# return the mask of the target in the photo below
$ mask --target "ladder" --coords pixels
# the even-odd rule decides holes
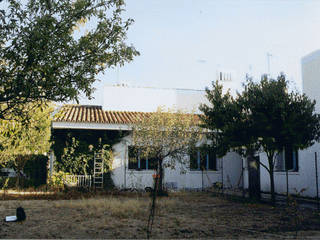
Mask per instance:
[[[98,189],[98,188],[102,189],[103,187],[103,171],[104,166],[102,152],[100,151],[94,153],[94,167],[93,184],[94,182],[93,186]]]

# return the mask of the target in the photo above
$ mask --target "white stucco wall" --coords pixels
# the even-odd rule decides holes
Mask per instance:
[[[105,85],[103,93],[103,110],[126,111],[131,111],[152,112],[156,111],[159,106],[163,106],[166,108],[173,108],[173,107],[186,110],[186,111],[191,112],[194,110],[198,112],[198,108],[201,103],[208,103],[205,95],[205,91],[200,90],[182,89],[169,89],[138,87],[119,86],[115,86]]]
[[[296,172],[288,172],[288,188],[290,194],[295,194],[299,193],[302,189],[306,190],[300,194],[304,196],[315,197],[316,195],[316,179],[314,153],[319,147],[319,143],[307,149],[298,152],[298,159],[299,170]],[[286,172],[274,172],[275,188],[275,192],[282,194],[286,194],[287,188]],[[261,166],[260,170],[261,186],[261,190],[266,192],[270,192],[270,179],[269,174],[266,169]],[[260,161],[268,166],[266,153],[262,153],[260,156]],[[318,172],[320,169],[318,165]]]
[[[116,186],[120,188],[138,188],[142,189],[146,187],[153,187],[153,180],[152,176],[155,172],[152,170],[140,170],[140,171],[128,169],[128,152],[127,148],[130,144],[130,137],[128,136],[119,143],[113,146],[114,157],[112,178]],[[174,183],[178,189],[197,189],[209,187],[216,182],[222,182],[222,169],[215,171],[204,171],[190,170],[178,163],[174,169],[166,168],[164,176],[164,183]],[[241,159],[236,153],[230,153],[223,158],[224,164],[224,179],[225,187],[237,187],[241,173],[241,167],[239,168],[239,163],[241,166]],[[187,160],[190,156],[186,156]]]

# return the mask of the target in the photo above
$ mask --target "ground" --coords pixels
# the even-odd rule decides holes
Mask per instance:
[[[168,197],[163,197],[159,199],[151,238],[259,238],[280,239],[288,237],[294,237],[298,228],[298,237],[305,236],[320,238],[320,218],[318,211],[307,209],[300,209],[294,217],[295,209],[287,209],[283,207],[273,207],[269,205],[251,202],[244,202],[239,199],[232,199],[214,195],[210,193],[173,193]],[[0,238],[139,238],[146,238],[146,228],[149,211],[150,199],[147,194],[135,194],[98,195],[94,197],[66,200],[57,200],[55,196],[45,197],[50,200],[0,200],[0,213],[2,218],[9,215],[15,215],[15,210],[19,205],[25,208],[27,220],[22,223],[6,222],[0,221]]]

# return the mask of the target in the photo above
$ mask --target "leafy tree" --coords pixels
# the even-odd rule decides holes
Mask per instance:
[[[311,101],[305,94],[300,94],[296,92],[289,92],[287,82],[284,75],[280,75],[277,79],[270,79],[265,76],[262,77],[260,82],[255,82],[248,78],[245,86],[245,90],[234,99],[228,94],[223,96],[221,91],[222,87],[217,83],[213,85],[213,90],[207,89],[207,96],[212,106],[203,105],[199,108],[204,114],[203,120],[206,127],[210,128],[213,132],[211,136],[215,141],[216,148],[220,150],[220,154],[223,155],[230,150],[235,150],[243,156],[250,158],[258,151],[263,151],[267,154],[268,161],[267,165],[259,163],[269,172],[272,201],[275,201],[274,186],[274,176],[275,156],[289,146],[294,150],[303,149],[313,145],[315,141],[319,139],[320,121],[319,115],[314,112],[315,108],[315,101]]]
[[[146,115],[140,122],[136,123],[133,127],[133,144],[138,147],[142,156],[154,159],[157,161],[157,176],[159,176],[159,183],[157,187],[160,194],[163,192],[163,188],[164,168],[170,167],[175,169],[176,163],[182,163],[183,167],[186,162],[186,156],[200,138],[201,132],[202,130],[198,127],[199,119],[195,114],[187,114],[180,110],[176,111],[169,109],[165,112],[163,108],[158,108],[158,110],[154,113]]]
[[[315,113],[315,101],[311,101],[305,94],[300,94],[297,92],[289,92],[287,82],[284,75],[280,75],[277,80],[269,79],[264,75],[260,83],[256,83],[249,81],[245,90],[242,94],[242,103],[250,114],[249,117],[252,123],[252,129],[256,131],[257,142],[266,154],[268,159],[268,165],[260,164],[268,171],[270,178],[270,183],[272,198],[273,202],[275,200],[274,191],[274,176],[275,156],[280,152],[289,147],[294,150],[304,149],[312,145],[319,139],[320,121],[320,115]]]
[[[124,7],[124,0],[30,0],[26,1],[9,0],[0,2],[0,115],[0,119],[6,119],[10,116],[21,115],[24,111],[24,104],[30,102],[40,103],[45,100],[60,101],[78,100],[79,93],[83,93],[90,98],[94,89],[92,85],[96,79],[96,75],[103,72],[107,68],[131,61],[138,53],[133,46],[129,46],[125,43],[126,32],[134,20],[130,19],[124,21],[121,17]]]
[[[51,118],[48,117],[53,110],[52,105],[47,103],[41,104],[36,103],[34,108],[34,104],[29,103],[24,105],[27,116],[29,120],[26,125],[21,119],[13,120],[0,120],[0,164],[3,165],[12,163],[18,174],[23,169],[27,161],[31,158],[33,154],[43,154],[48,152],[50,147],[49,139],[50,139]]]

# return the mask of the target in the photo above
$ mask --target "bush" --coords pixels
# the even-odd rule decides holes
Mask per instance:
[[[17,180],[18,177],[0,177],[0,188],[3,189],[11,189],[16,188]],[[30,179],[25,178],[21,177],[19,183],[19,187],[24,188],[33,187],[33,181]]]
[[[28,180],[27,181],[29,186],[36,187],[38,187],[47,183],[47,177],[48,167],[47,169],[48,161],[48,157],[44,155],[32,155],[30,159],[27,161],[23,171],[26,175]]]
[[[49,183],[48,183],[50,187],[60,188],[64,188],[64,179],[65,179],[68,174],[69,176],[69,174],[62,171],[58,171],[60,172],[53,172],[51,179],[49,179]]]
[[[15,177],[9,177],[3,176],[1,177],[0,178],[0,188],[3,189],[14,188],[16,184],[17,178]]]

